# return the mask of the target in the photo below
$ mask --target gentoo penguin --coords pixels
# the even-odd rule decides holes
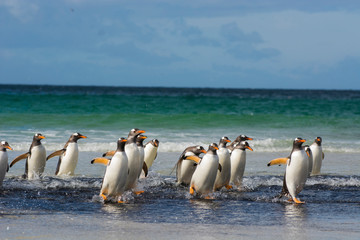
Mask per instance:
[[[145,144],[144,149],[144,162],[146,166],[146,170],[147,168],[149,170],[157,156],[157,152],[159,145],[159,140],[157,139],[153,139]],[[145,176],[145,174],[143,171],[143,175]]]
[[[242,141],[236,145],[235,146],[232,151],[230,159],[231,163],[231,175],[230,182],[232,183],[239,188],[240,186],[241,188],[246,162],[246,149],[253,151],[253,150],[246,141]]]
[[[136,144],[136,140],[137,136],[145,132],[144,130],[140,130],[136,128],[134,128],[129,132],[126,144],[125,145],[125,152],[128,158],[128,166],[129,172],[126,183],[125,190],[135,189],[139,175],[139,169],[141,169],[143,160],[140,159],[140,153],[138,148]]]
[[[125,153],[125,144],[127,140],[124,138],[119,138],[117,142],[117,149],[114,155],[111,160],[104,158],[96,158],[91,161],[92,164],[97,163],[101,163],[107,166],[104,176],[101,188],[100,195],[105,201],[109,198],[115,198],[118,202],[122,202],[119,199],[123,193],[125,189],[126,180],[128,175],[128,159]]]
[[[302,190],[304,186],[308,176],[308,157],[302,145],[306,140],[301,138],[296,138],[293,142],[293,148],[290,155],[287,159],[283,185],[282,191],[279,197],[287,196],[296,203],[304,203],[297,199],[296,197]]]
[[[139,153],[140,167],[138,170],[138,178],[139,178],[142,171],[144,168],[145,176],[147,176],[148,172],[148,170],[146,164],[144,162],[144,155],[145,155],[143,142],[147,137],[143,135],[139,134],[141,135],[137,135],[136,140],[136,144],[138,148]]]
[[[227,146],[227,147],[230,152],[231,153],[235,147],[237,145],[241,142],[244,141],[253,140],[253,138],[248,137],[245,135],[239,135],[232,143]]]
[[[6,171],[7,173],[9,169],[8,158],[7,149],[12,150],[12,149],[6,141],[1,141],[0,144],[0,187],[2,187],[2,184],[5,177]]]
[[[307,144],[306,146],[305,144],[304,149],[308,156],[308,175],[309,177],[312,172],[313,164],[313,157],[312,152],[309,146]]]
[[[310,145],[310,148],[312,152],[313,156],[313,163],[312,174],[319,174],[321,169],[322,163],[323,158],[324,160],[324,154],[322,150],[322,139],[321,137],[317,137],[314,142],[314,143]]]
[[[47,157],[46,160],[56,156],[59,156],[58,164],[56,170],[55,175],[74,175],[74,172],[77,165],[79,152],[78,150],[78,146],[77,141],[82,138],[87,138],[87,137],[79,133],[73,133],[62,149],[59,150],[54,152]]]
[[[214,186],[214,190],[220,190],[220,189],[225,186],[228,190],[229,189],[233,187],[229,185],[231,174],[231,168],[230,153],[228,149],[226,148],[226,144],[230,142],[229,138],[225,136],[220,139],[219,146],[219,150],[217,150],[217,154],[219,158],[219,162],[222,167],[222,172],[218,171],[217,174]]]
[[[219,164],[219,159],[217,154],[218,146],[216,143],[212,143],[208,148],[207,152],[201,160],[196,169],[191,179],[189,192],[193,196],[195,192],[198,194],[205,195],[206,199],[208,194],[212,192],[214,188],[214,185],[218,169],[221,171],[221,168]]]
[[[180,156],[178,161],[175,167],[176,167],[176,173],[177,183],[180,184],[185,185],[189,185],[193,174],[195,170],[197,165],[192,161],[197,158],[197,161],[200,161],[199,155],[202,153],[206,153],[205,149],[201,146],[190,146],[185,149]]]
[[[45,147],[41,144],[41,140],[45,138],[42,134],[38,133],[34,135],[32,143],[28,152],[21,155],[17,157],[11,162],[10,166],[11,168],[14,164],[23,159],[26,159],[25,172],[24,177],[30,179],[41,176],[41,175],[44,171],[46,163],[46,152]]]

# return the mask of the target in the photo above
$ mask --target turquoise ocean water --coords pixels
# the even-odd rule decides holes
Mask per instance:
[[[0,239],[97,239],[101,238],[118,239],[285,239],[360,239],[360,91],[225,89],[143,88],[117,87],[40,86],[12,85],[0,85],[0,139],[8,141],[15,151],[8,151],[10,161],[20,154],[28,151],[33,135],[39,132],[47,137],[42,141],[48,154],[61,148],[73,132],[80,132],[89,138],[79,140],[79,162],[74,177],[62,178],[54,176],[57,162],[55,158],[48,161],[43,178],[29,181],[20,177],[24,171],[24,163],[19,162],[9,170],[0,193]],[[188,146],[200,144],[206,148],[211,142],[218,142],[222,136],[227,136],[232,140],[242,133],[255,139],[248,142],[255,152],[247,152],[247,160],[243,190],[223,190],[215,194],[215,200],[205,200],[190,196],[187,188],[175,185],[175,175],[170,173],[181,152]],[[145,129],[149,140],[156,138],[160,141],[158,155],[148,177],[140,180],[139,187],[146,192],[139,196],[126,192],[127,204],[104,204],[98,197],[104,171],[104,166],[89,164],[92,158],[101,156],[104,151],[115,149],[118,137],[126,137],[131,128]],[[276,166],[266,167],[267,161],[277,157],[285,157],[290,153],[293,139],[298,136],[306,139],[310,145],[317,136],[322,136],[325,156],[321,174],[309,178],[304,189],[298,196],[307,203],[300,205],[294,205],[276,197],[281,190],[284,168]]]
[[[0,97],[2,105],[0,109],[1,125],[0,124],[1,138],[9,141],[18,149],[25,150],[32,135],[36,132],[40,132],[47,136],[46,142],[49,149],[59,148],[59,141],[63,142],[63,137],[78,131],[90,136],[82,149],[88,151],[105,151],[109,142],[115,142],[119,136],[126,136],[130,128],[136,127],[146,130],[149,137],[157,138],[162,142],[160,152],[174,152],[181,151],[190,143],[207,145],[225,135],[232,139],[241,134],[252,136],[255,140],[252,144],[257,150],[262,152],[288,150],[288,142],[298,135],[311,141],[318,136],[323,136],[325,149],[331,152],[360,152],[360,91],[282,90],[224,89],[143,88],[54,86],[33,86],[3,85],[0,89]]]

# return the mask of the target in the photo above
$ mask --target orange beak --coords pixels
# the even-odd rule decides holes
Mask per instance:
[[[202,153],[206,154],[208,152],[205,150],[201,150]]]
[[[224,140],[227,142],[232,142],[229,140]]]
[[[219,148],[218,147],[214,147],[214,149],[219,150]]]
[[[40,139],[45,139],[45,136],[39,136]]]
[[[299,141],[301,142],[306,142],[306,139],[302,139],[302,140]]]
[[[10,150],[14,150],[9,146],[4,146]]]
[[[79,137],[81,138],[87,138],[87,137],[83,135],[81,136]]]
[[[253,138],[249,138],[249,137],[245,140],[253,140]]]
[[[145,133],[145,131],[143,130],[138,130],[137,133],[142,134],[140,133]]]
[[[248,146],[247,146],[245,147],[247,148],[252,151],[254,150],[250,147]]]
[[[127,142],[127,139],[124,139],[120,142]]]

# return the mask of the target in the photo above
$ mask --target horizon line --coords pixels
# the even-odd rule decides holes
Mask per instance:
[[[169,86],[124,86],[108,85],[104,86],[98,85],[70,85],[48,84],[29,84],[23,83],[19,84],[7,83],[0,83],[0,86],[17,86],[40,87],[70,87],[93,88],[151,88],[174,89],[209,89],[236,90],[276,90],[285,91],[289,90],[294,91],[292,90],[301,91],[360,91],[360,89],[321,89],[299,88],[236,88],[214,87],[191,87]]]

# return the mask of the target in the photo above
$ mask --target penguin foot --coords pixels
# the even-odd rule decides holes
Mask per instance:
[[[192,187],[190,187],[189,192],[191,195],[194,195],[194,188]]]
[[[229,189],[227,190],[234,188],[230,185],[226,185],[226,187],[225,185],[226,189]]]
[[[118,200],[118,203],[123,204],[126,202],[124,201]]]
[[[102,192],[100,195],[103,199],[105,202],[107,199],[107,198]]]
[[[301,201],[294,197],[293,200],[294,202],[298,204],[302,204],[306,202],[302,201]]]
[[[211,200],[216,199],[212,196],[205,196],[204,199]]]
[[[135,191],[133,192],[137,195],[139,195],[145,192],[143,191]]]

